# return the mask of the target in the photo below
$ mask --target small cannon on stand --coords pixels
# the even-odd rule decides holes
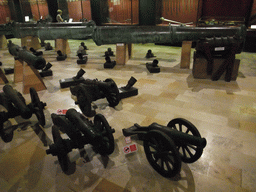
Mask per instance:
[[[52,128],[52,133],[54,142],[45,153],[50,154],[58,157],[58,160],[62,169],[64,173],[67,173],[69,166],[70,161],[67,154],[73,150],[71,149],[83,149],[85,144],[92,144],[94,151],[98,153],[103,156],[110,155],[114,150],[114,140],[113,133],[116,131],[110,127],[107,121],[103,115],[97,114],[94,118],[94,122],[90,121],[82,114],[78,112],[74,109],[69,109],[66,113],[66,115],[61,115],[53,114],[51,115],[54,125]],[[58,127],[62,130],[67,134],[70,139],[62,139]]]
[[[3,92],[1,93],[0,94],[0,105],[2,105],[8,111],[1,111],[0,114],[0,135],[3,141],[5,142],[9,142],[12,140],[13,136],[13,132],[14,130],[6,128],[5,130],[4,126],[4,122],[6,122],[9,118],[13,118],[17,116],[20,116],[25,119],[29,119],[34,114],[36,115],[40,125],[44,126],[45,124],[45,116],[43,112],[43,110],[46,105],[46,103],[41,102],[36,91],[32,86],[30,89],[31,103],[27,105],[26,104],[25,100],[21,93],[15,90],[9,85],[5,85],[3,88]]]
[[[110,78],[107,79],[103,81],[99,81],[98,79],[92,79],[94,80],[89,79],[85,79],[84,82],[76,86],[71,86],[70,89],[71,93],[77,97],[77,101],[76,104],[78,104],[80,108],[84,115],[91,117],[95,115],[96,113],[95,111],[91,109],[91,105],[92,101],[97,101],[95,100],[106,98],[112,108],[119,104],[120,98],[120,96],[118,88],[115,82]]]
[[[143,141],[144,149],[147,158],[152,167],[160,174],[165,177],[174,177],[180,172],[181,168],[181,161],[188,163],[192,163],[196,161],[201,157],[203,150],[206,145],[206,139],[201,137],[200,133],[194,125],[190,122],[181,118],[177,118],[170,121],[167,126],[163,126],[156,123],[153,123],[147,127],[143,127],[137,124],[131,127],[122,130],[124,136],[129,136],[137,134],[139,139]]]

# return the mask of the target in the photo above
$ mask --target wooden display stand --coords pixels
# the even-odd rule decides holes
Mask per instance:
[[[30,36],[26,36],[28,37],[21,38],[21,46],[23,46],[21,47],[26,46],[26,47],[28,51],[31,47],[35,49],[36,50],[40,48],[41,48],[41,47],[38,37]]]
[[[36,91],[39,91],[47,89],[38,71],[31,65],[29,65],[25,63],[23,66],[23,93],[25,94],[29,93],[29,91],[30,87],[34,87]]]
[[[9,82],[2,70],[0,67],[0,84],[5,84]]]
[[[7,40],[5,36],[4,35],[0,35],[0,49],[3,49],[7,48]]]
[[[14,75],[14,81],[15,83],[19,82],[23,82],[23,93],[25,94],[29,93],[29,91],[30,87],[34,87],[36,91],[44,90],[47,89],[38,71],[31,65],[29,65],[21,60],[17,59],[15,60]]]
[[[64,54],[69,54],[71,53],[68,41],[67,39],[56,39],[55,42],[55,51],[61,50],[60,51]]]
[[[16,58],[13,59],[15,59],[14,70],[14,83],[22,82],[23,80],[23,61]]]
[[[184,68],[189,69],[190,67],[190,63],[191,51],[192,41],[183,41],[182,44],[181,60],[180,64],[180,68]]]
[[[193,73],[193,77],[199,79],[211,79],[212,77],[212,75],[207,75],[207,69],[208,61],[203,57],[199,57],[195,58],[195,53],[194,55],[194,59],[192,73]],[[239,68],[240,61],[239,59],[235,59],[231,77],[231,80],[235,81],[237,79]],[[225,60],[226,59],[220,58],[215,58],[214,57],[213,62],[212,74],[215,74],[217,70],[218,70]],[[225,79],[226,71],[221,75],[220,79],[223,80]]]
[[[119,43],[121,44],[116,44],[116,64],[119,65],[125,65],[126,63],[132,55],[132,44],[127,44]]]

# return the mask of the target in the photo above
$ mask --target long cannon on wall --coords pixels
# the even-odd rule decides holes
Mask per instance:
[[[43,40],[68,39],[84,40],[90,38],[92,38],[97,45],[124,43],[176,43],[184,41],[195,41],[215,37],[230,37],[242,45],[246,36],[246,29],[245,25],[228,27],[207,27],[173,26],[174,25],[166,26],[98,26],[92,21],[87,22],[63,23],[19,23],[13,24],[13,33],[14,37],[19,38],[30,36],[37,36]],[[228,41],[223,43],[229,43]]]

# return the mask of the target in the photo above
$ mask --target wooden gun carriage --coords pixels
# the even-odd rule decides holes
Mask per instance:
[[[78,112],[74,109],[69,109],[66,113],[66,115],[61,115],[53,114],[51,115],[53,122],[52,133],[54,142],[45,153],[50,154],[58,157],[58,160],[62,169],[64,173],[67,173],[69,166],[70,161],[67,154],[73,150],[71,149],[80,149],[84,148],[84,145],[89,144],[93,145],[93,150],[103,156],[110,155],[114,150],[114,140],[113,133],[116,131],[110,127],[107,121],[103,115],[99,114],[95,115],[94,122],[89,120],[82,114]],[[60,134],[59,129],[68,135],[69,139],[62,139]]]
[[[143,141],[144,150],[147,158],[152,167],[160,174],[165,177],[174,177],[180,172],[181,168],[181,162],[192,163],[196,161],[202,156],[203,150],[206,145],[206,139],[201,137],[200,133],[194,125],[190,122],[181,118],[177,118],[172,120],[165,126],[160,125],[156,123],[152,123],[150,126],[143,127],[137,124],[129,128],[123,129],[123,135],[126,136],[137,135],[139,139]]]

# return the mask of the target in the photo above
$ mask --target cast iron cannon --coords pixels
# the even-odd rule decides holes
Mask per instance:
[[[93,146],[93,150],[103,156],[110,155],[114,150],[114,140],[113,133],[116,131],[110,127],[107,121],[103,115],[99,114],[96,115],[93,122],[88,119],[82,114],[78,112],[74,109],[69,109],[66,113],[66,115],[61,115],[53,114],[51,115],[53,122],[52,133],[54,144],[50,145],[46,152],[48,154],[52,154],[53,156],[57,156],[58,160],[63,171],[65,174],[68,170],[70,161],[68,157],[68,153],[72,151],[72,149],[83,149],[85,144],[90,144]],[[69,139],[62,139],[60,134],[59,129],[63,132],[66,133]]]
[[[94,80],[89,79],[85,79],[84,82],[76,86],[71,86],[70,89],[71,93],[77,97],[77,101],[76,104],[78,104],[80,108],[84,115],[91,117],[95,115],[96,113],[93,109],[92,111],[91,105],[92,101],[97,101],[95,100],[106,98],[112,108],[119,104],[120,98],[120,96],[118,88],[115,82],[111,78],[107,78],[107,79],[103,81],[99,81],[98,79],[92,79]]]
[[[206,139],[201,137],[200,133],[197,129],[192,123],[187,120],[181,118],[177,118],[172,120],[165,126],[160,125],[156,123],[153,123],[147,127],[143,127],[137,124],[129,128],[123,129],[123,136],[129,136],[137,134],[139,139],[143,141],[144,149],[147,158],[152,167],[160,174],[165,177],[174,177],[180,172],[181,168],[181,162],[192,163],[196,161],[202,156],[203,150],[206,145]]]
[[[0,135],[4,142],[9,142],[12,140],[13,136],[13,130],[7,129],[9,128],[4,129],[4,124],[8,119],[13,118],[17,116],[21,116],[22,118],[27,119],[31,118],[32,115],[35,114],[38,120],[40,125],[44,126],[45,124],[45,116],[43,110],[46,105],[46,103],[41,102],[36,91],[33,87],[30,88],[31,104],[30,102],[27,106],[25,100],[21,93],[15,90],[10,85],[6,85],[3,87],[3,91],[4,92],[0,93],[0,105],[2,105],[5,109],[5,111],[1,111],[0,114]]]
[[[32,53],[24,48],[22,48],[19,46],[14,44],[10,41],[8,45],[9,49],[9,53],[14,56],[24,61],[29,65],[31,65],[36,69],[43,69],[45,67],[46,63],[45,59],[43,57],[37,56],[36,56]]]

